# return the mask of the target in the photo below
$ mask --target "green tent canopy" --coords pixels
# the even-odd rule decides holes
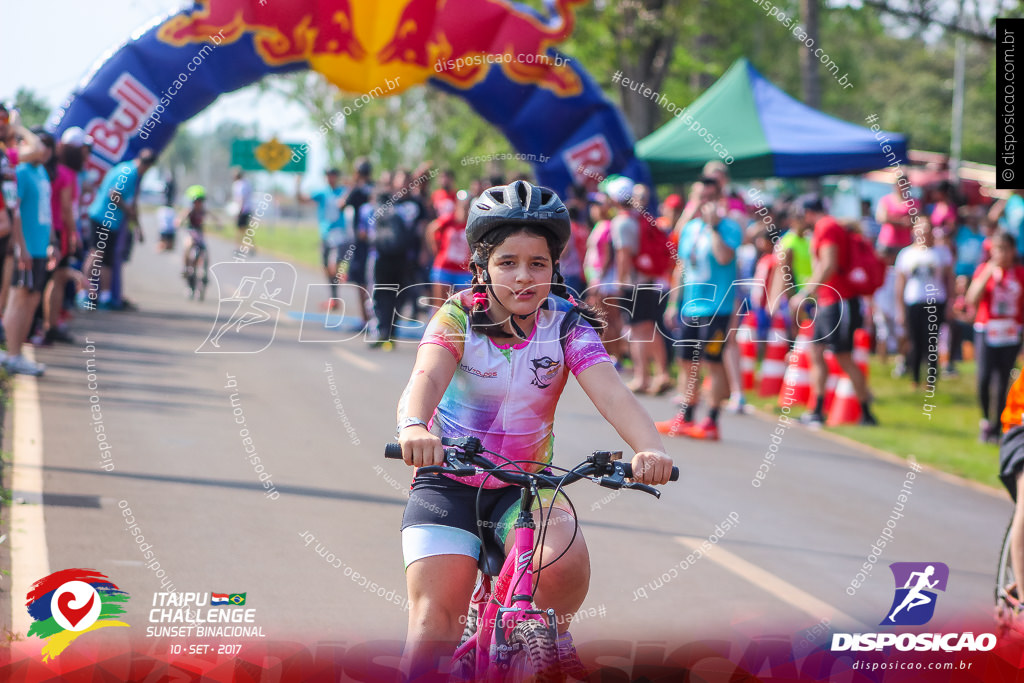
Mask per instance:
[[[685,110],[676,113],[672,120],[636,144],[636,155],[648,163],[655,183],[676,183],[694,180],[708,161],[717,160],[727,162],[732,178],[811,177],[832,174],[856,174],[888,166],[894,159],[903,162],[906,157],[906,138],[902,135],[855,125],[824,114],[792,98],[761,75],[746,58],[741,58],[713,85]]]

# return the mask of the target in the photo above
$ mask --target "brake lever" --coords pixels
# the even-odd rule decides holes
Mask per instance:
[[[661,492],[655,488],[651,486],[635,482],[623,484],[623,488],[638,490],[648,493],[660,499],[661,495]]]
[[[472,466],[468,466],[458,459],[455,449],[445,449],[445,460],[449,467],[444,469],[445,472],[456,476],[471,476],[477,473],[477,469]]]
[[[599,484],[603,487],[618,490],[628,485],[621,467],[617,462],[614,461],[609,464],[614,473],[601,477]]]

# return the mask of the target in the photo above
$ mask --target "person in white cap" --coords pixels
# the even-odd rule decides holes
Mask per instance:
[[[60,140],[61,144],[77,148],[90,147],[93,143],[92,137],[86,134],[83,129],[77,126],[73,126],[65,130],[62,134]]]

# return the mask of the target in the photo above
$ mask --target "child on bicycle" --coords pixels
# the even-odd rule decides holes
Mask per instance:
[[[449,297],[431,320],[419,347],[413,373],[398,405],[398,430],[405,463],[416,467],[443,464],[441,437],[477,436],[485,447],[510,459],[536,462],[535,472],[551,462],[554,440],[552,430],[556,405],[571,370],[592,402],[636,453],[632,460],[636,480],[646,484],[665,484],[673,467],[650,416],[622,382],[598,335],[604,321],[589,307],[568,299],[557,261],[572,233],[565,204],[549,189],[518,181],[489,189],[473,200],[465,232],[471,251],[472,288]],[[456,479],[445,475],[415,475],[402,526],[403,551],[411,606],[406,654],[411,666],[410,680],[453,652],[464,627],[459,619],[465,615],[474,585],[481,548],[475,504],[480,486],[481,527],[507,554],[514,536],[510,531],[518,511],[520,490],[481,475]],[[534,567],[566,553],[544,570],[534,598],[538,606],[558,614],[559,654],[568,667],[579,667],[567,623],[586,598],[590,575],[589,554],[581,534],[570,544],[575,525],[567,504],[558,499],[550,516],[542,553],[534,558]]]
[[[187,237],[184,253],[184,268],[183,275],[187,280],[191,270],[194,266],[197,252],[206,248],[203,229],[206,214],[205,205],[206,192],[204,187],[200,185],[193,185],[186,189],[186,197],[192,202],[190,208],[179,217],[178,223],[179,227],[187,229]]]

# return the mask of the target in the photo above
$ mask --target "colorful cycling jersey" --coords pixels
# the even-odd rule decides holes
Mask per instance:
[[[559,339],[562,321],[572,308],[568,302],[555,296],[548,296],[547,308],[539,312],[534,330],[528,339],[513,345],[501,343],[470,328],[468,314],[472,304],[472,293],[465,291],[447,300],[430,321],[421,344],[437,344],[449,350],[457,361],[456,371],[431,420],[430,432],[443,437],[475,436],[481,440],[484,447],[511,459],[550,464],[553,452],[553,425],[556,406],[570,371],[575,375],[600,362],[612,362],[593,327],[582,319],[569,330],[564,346]],[[463,483],[488,488],[500,488],[508,485],[482,474],[457,479]],[[499,465],[501,460],[485,454],[487,458]]]

